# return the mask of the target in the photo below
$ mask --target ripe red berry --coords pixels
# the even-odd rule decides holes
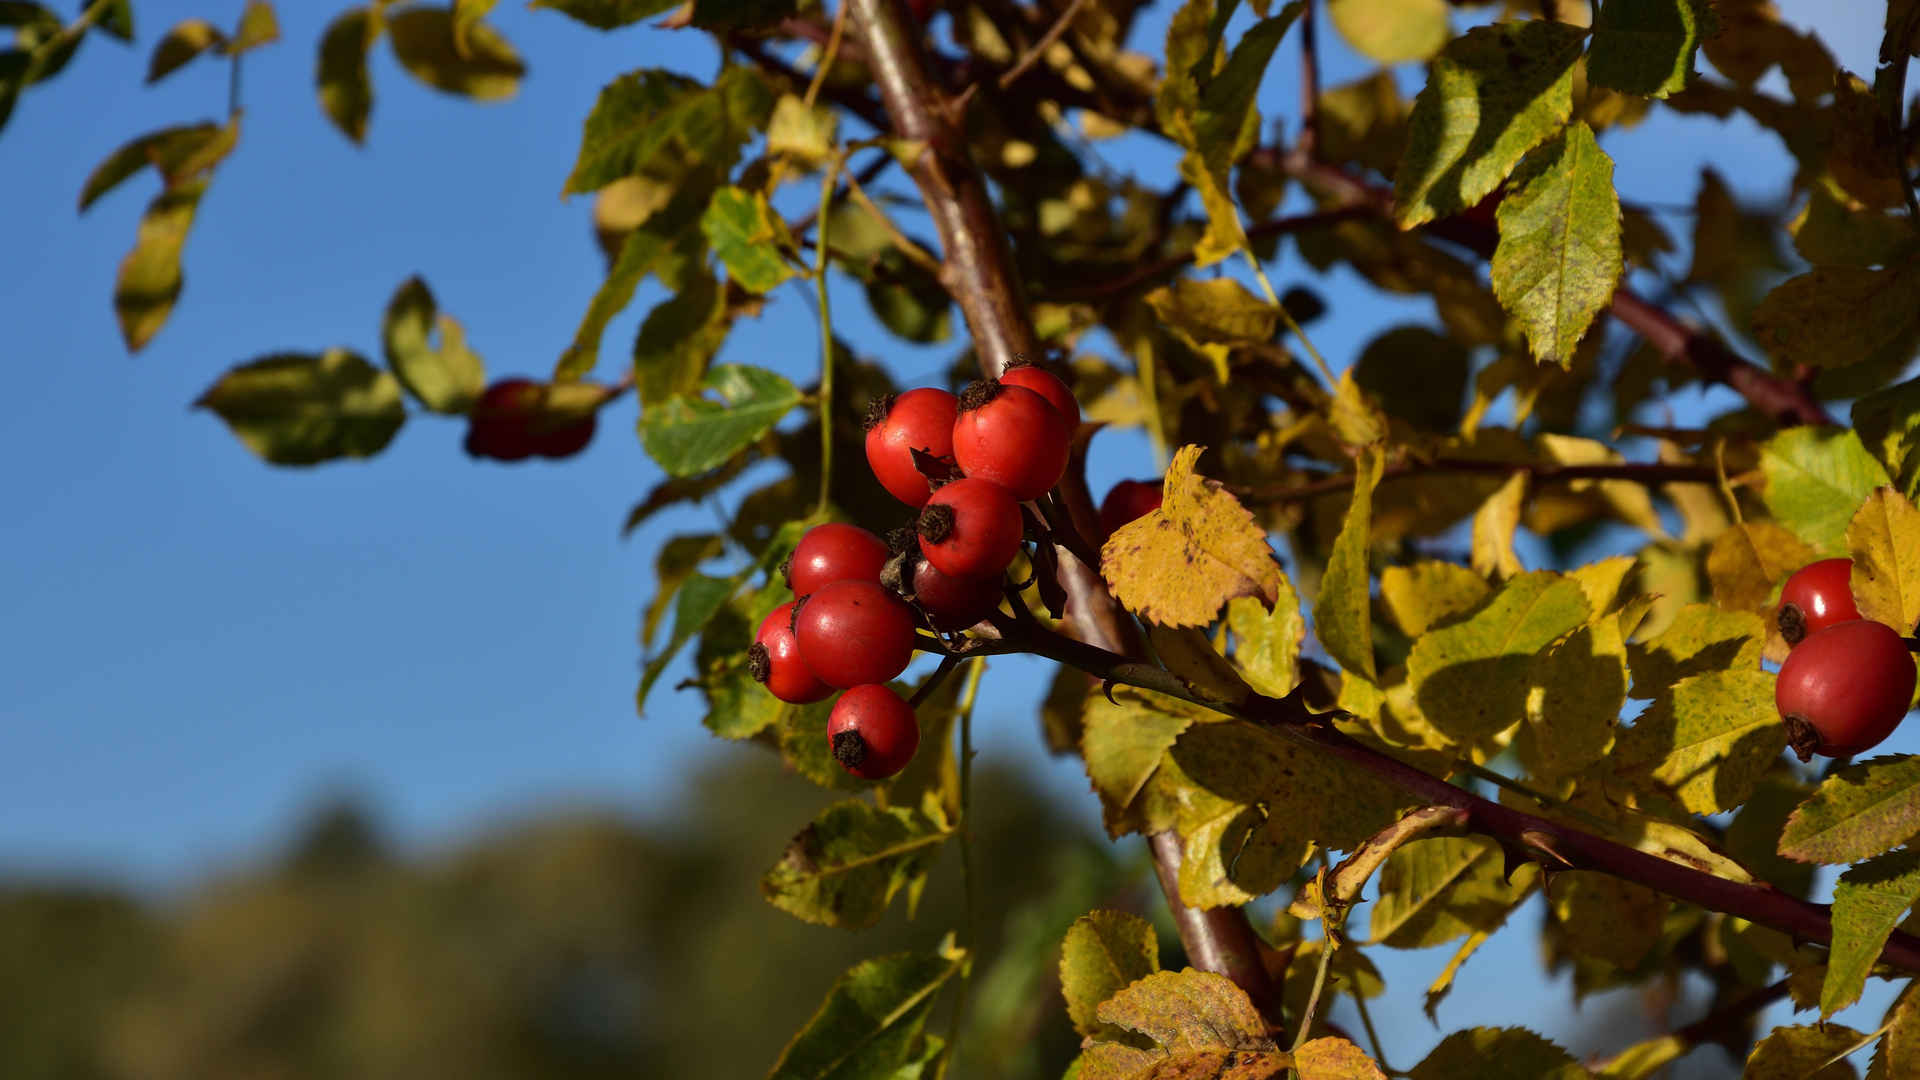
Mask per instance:
[[[806,596],[835,581],[855,579],[877,581],[888,555],[886,544],[871,532],[853,525],[835,522],[823,524],[810,529],[797,544],[786,565],[787,581],[796,595]]]
[[[933,494],[916,523],[920,547],[927,560],[943,573],[962,578],[992,578],[1002,574],[1019,551],[1023,535],[1023,523],[1019,506],[1010,494],[993,483],[970,476],[944,486]]]
[[[954,459],[965,476],[998,484],[1019,502],[1039,498],[1057,484],[1067,465],[1072,434],[1065,417],[1042,396],[1024,387],[1008,385],[990,379],[972,383],[962,395],[953,431]]]
[[[469,411],[469,428],[463,445],[469,455],[513,462],[535,455],[557,459],[574,455],[590,444],[597,427],[597,414],[590,409],[577,414],[550,408],[549,387],[533,380],[515,377],[498,380],[484,390]]]
[[[944,632],[960,631],[975,625],[998,608],[1003,597],[1002,578],[998,575],[987,577],[963,577],[946,574],[921,554],[908,556],[907,563],[911,568],[911,579],[902,583],[909,587],[914,601],[927,616],[934,629]]]
[[[759,626],[754,644],[748,649],[748,665],[751,676],[766,687],[777,699],[795,704],[805,704],[824,700],[834,689],[818,679],[799,656],[797,641],[791,627],[794,602],[789,602],[774,609]]]
[[[878,482],[897,498],[912,507],[924,506],[932,489],[912,457],[917,449],[940,461],[953,461],[953,432],[958,400],[949,392],[935,388],[918,388],[875,401],[868,414],[865,447],[868,462]]]
[[[1850,587],[1851,559],[1833,558],[1811,563],[1795,572],[1783,588],[1776,622],[1789,645],[1797,645],[1806,637],[1830,626],[1861,618]]]
[[[910,762],[917,748],[920,735],[916,717],[911,706],[885,685],[870,684],[851,687],[834,704],[829,717],[827,733],[831,753],[848,773],[867,779],[884,779],[897,773]]]
[[[843,580],[827,584],[801,601],[794,625],[800,655],[808,668],[824,683],[842,689],[869,683],[885,683],[904,670],[912,656],[915,622],[912,609],[873,580]]]
[[[1099,515],[1103,530],[1110,535],[1126,524],[1162,506],[1163,486],[1159,481],[1141,480],[1122,480],[1111,489],[1100,504]]]
[[[1776,678],[1776,705],[1787,726],[1790,745],[1803,762],[1815,753],[1836,756],[1860,753],[1882,742],[1898,725],[1909,709],[1916,683],[1916,666],[1903,638],[1879,621],[1855,620],[1834,625],[1809,635],[1791,651]]]
[[[1068,422],[1069,436],[1077,430],[1081,421],[1081,412],[1075,397],[1065,382],[1052,373],[1026,360],[1015,360],[1007,366],[999,377],[1000,383],[1010,386],[1018,386],[1031,390],[1046,399]]]
[[[578,453],[590,443],[597,429],[597,413],[587,413],[582,419],[560,424],[541,430],[537,419],[533,436],[533,453],[550,459],[562,459]]]

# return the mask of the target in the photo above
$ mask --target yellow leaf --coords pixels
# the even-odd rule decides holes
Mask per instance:
[[[1513,540],[1527,488],[1528,474],[1518,470],[1475,512],[1472,528],[1472,564],[1474,572],[1492,578],[1507,579],[1525,571],[1513,548]]]
[[[1173,629],[1149,622],[1147,629],[1150,644],[1163,666],[1197,697],[1206,701],[1236,705],[1244,703],[1251,696],[1251,689],[1233,666],[1213,646],[1203,629],[1195,628]],[[1244,596],[1235,602],[1250,602]]]
[[[1234,636],[1233,658],[1241,676],[1258,691],[1269,696],[1282,697],[1291,692],[1299,683],[1298,655],[1305,633],[1305,625],[1298,599],[1290,582],[1283,576],[1280,581],[1279,597],[1269,612],[1251,597],[1236,598],[1228,604],[1228,627]]]
[[[1484,578],[1457,564],[1435,561],[1424,561],[1410,565],[1386,567],[1381,576],[1381,592],[1390,613],[1401,630],[1410,638],[1417,638],[1433,627],[1471,611],[1489,596],[1493,589]]]
[[[1355,464],[1355,483],[1343,526],[1328,559],[1314,613],[1317,633],[1324,648],[1342,668],[1373,680],[1376,676],[1371,619],[1371,596],[1369,563],[1372,496],[1383,469],[1383,457],[1376,451],[1368,451]]]
[[[1374,445],[1384,440],[1388,433],[1387,421],[1375,403],[1370,400],[1354,379],[1350,368],[1341,375],[1334,395],[1328,406],[1329,423],[1337,437],[1348,446],[1359,447]]]
[[[1157,317],[1181,340],[1212,363],[1221,382],[1228,380],[1227,357],[1235,345],[1271,343],[1277,326],[1278,312],[1234,279],[1224,277],[1205,280],[1183,279],[1148,293],[1144,299]]]
[[[1301,1080],[1385,1080],[1385,1075],[1377,1064],[1358,1047],[1347,1040],[1335,1037],[1322,1037],[1307,1042],[1294,1052],[1294,1064]]]
[[[1199,476],[1192,470],[1203,448],[1191,445],[1181,448],[1166,472],[1161,507],[1119,529],[1108,539],[1101,552],[1101,572],[1127,610],[1166,627],[1204,626],[1231,600],[1243,596],[1257,597],[1268,608],[1277,602],[1283,576],[1264,533],[1247,510],[1217,482]]]
[[[1788,574],[1809,562],[1814,553],[1811,547],[1777,524],[1761,521],[1732,526],[1716,539],[1708,554],[1707,567],[1714,603],[1729,610],[1766,612],[1775,588]]]
[[[1906,497],[1890,486],[1877,489],[1850,521],[1846,539],[1852,556],[1851,589],[1861,616],[1887,624],[1903,634],[1911,633],[1920,619],[1920,513]]]

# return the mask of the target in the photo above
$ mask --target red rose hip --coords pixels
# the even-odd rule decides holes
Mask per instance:
[[[830,686],[842,689],[869,683],[884,683],[903,672],[912,656],[915,618],[910,607],[872,580],[845,580],[829,583],[800,601],[794,627],[800,657],[815,676]]]
[[[807,595],[834,581],[855,579],[877,581],[888,554],[886,544],[871,532],[854,525],[835,522],[820,525],[808,530],[796,546],[787,564],[787,581],[797,596]]]
[[[1831,756],[1858,754],[1882,742],[1898,725],[1909,709],[1916,683],[1916,666],[1903,638],[1886,625],[1865,619],[1836,624],[1809,635],[1791,651],[1776,678],[1776,705],[1787,727],[1790,745],[1803,762],[1815,753]]]
[[[916,717],[911,706],[885,685],[857,685],[842,694],[831,710],[827,730],[830,752],[847,772],[866,779],[883,779],[896,774],[910,762],[917,749],[920,735]]]
[[[984,379],[970,385],[963,394],[953,430],[953,458],[967,478],[991,481],[1007,491],[1017,502],[1038,499],[1058,483],[1068,463],[1072,433],[1066,418],[1042,396],[1026,388]]]
[[[1009,493],[989,481],[968,477],[946,485],[932,495],[916,522],[921,552],[941,573],[963,578],[988,578],[1002,574],[1020,549],[1024,531],[1020,508]]]
[[[1049,371],[1025,360],[1015,360],[1007,366],[998,379],[1003,385],[1023,387],[1038,394],[1050,403],[1067,420],[1069,436],[1077,430],[1081,421],[1081,411],[1071,390],[1063,380]]]
[[[934,629],[944,632],[963,630],[976,624],[998,609],[1003,595],[1001,576],[981,577],[960,577],[944,573],[923,555],[908,556],[911,569],[910,587],[913,600],[927,616]]]
[[[759,626],[754,644],[748,650],[749,673],[779,700],[795,704],[805,704],[824,700],[834,689],[818,679],[799,657],[797,642],[791,627],[794,602],[789,602],[774,609]]]
[[[868,412],[865,449],[869,465],[880,484],[897,499],[915,508],[925,505],[932,488],[913,460],[913,450],[919,450],[938,460],[953,461],[953,429],[957,411],[957,399],[949,392],[935,388],[918,388],[876,401]]]
[[[1797,571],[1790,577],[1783,588],[1776,622],[1789,645],[1796,645],[1809,635],[1831,626],[1861,618],[1850,587],[1851,559],[1833,558],[1811,563]]]
[[[1111,489],[1102,501],[1099,512],[1102,528],[1109,536],[1123,526],[1162,506],[1163,486],[1160,481],[1140,480],[1121,480]]]

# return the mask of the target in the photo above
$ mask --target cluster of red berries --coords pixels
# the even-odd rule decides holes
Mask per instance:
[[[817,702],[842,689],[828,720],[831,753],[850,774],[874,780],[894,775],[912,758],[920,739],[914,709],[886,685],[908,666],[918,626],[946,633],[962,631],[993,615],[1003,598],[1004,574],[1024,543],[1025,523],[1020,503],[1042,497],[1057,484],[1067,464],[1080,410],[1066,383],[1038,366],[1016,363],[998,379],[976,382],[958,396],[937,388],[920,388],[876,401],[869,414],[864,450],[874,475],[885,489],[919,513],[911,526],[894,530],[886,541],[854,524],[820,524],[803,535],[787,566],[787,579],[797,599],[776,609],[760,625],[748,658],[750,673],[780,700],[798,704]]]
[[[1784,586],[1776,621],[1791,650],[1776,679],[1776,704],[1788,729],[1789,742],[1802,762],[1816,753],[1831,756],[1858,754],[1877,745],[1894,731],[1909,710],[1916,684],[1916,667],[1905,638],[1881,622],[1861,618],[1850,588],[1851,559],[1835,558],[1813,562],[1793,574]]]
[[[514,377],[501,379],[486,387],[469,411],[469,426],[463,447],[470,456],[517,462],[534,455],[553,459],[570,457],[585,448],[594,436],[598,415],[592,410],[572,415],[549,407],[547,386],[530,379]]]

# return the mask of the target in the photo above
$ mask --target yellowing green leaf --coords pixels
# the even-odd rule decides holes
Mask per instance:
[[[1874,490],[1891,482],[1884,468],[1865,448],[1853,430],[1803,426],[1784,429],[1762,445],[1761,464],[1766,483],[1762,496],[1770,513],[1782,524],[1823,553],[1843,547],[1848,523]]]
[[[464,49],[456,44],[453,9],[415,5],[387,14],[386,19],[396,57],[407,71],[422,82],[437,89],[485,101],[505,100],[515,96],[527,68],[506,38],[482,21],[464,27]]]
[[[1595,871],[1571,871],[1553,876],[1548,892],[1562,942],[1578,955],[1598,959],[1622,969],[1634,969],[1659,939],[1670,904],[1665,897],[1641,885]]]
[[[1083,1036],[1104,1036],[1110,1041],[1118,1041],[1115,1029],[1101,1026],[1096,1014],[1097,1007],[1131,984],[1159,970],[1157,935],[1151,923],[1136,915],[1121,911],[1097,910],[1079,917],[1068,931],[1061,947],[1058,976],[1072,1023]]]
[[[1597,10],[1588,57],[1588,77],[1594,85],[1641,96],[1662,97],[1684,88],[1693,70],[1694,57],[1703,37],[1713,29],[1715,21],[1704,0],[1614,0]]]
[[[658,276],[676,295],[663,303],[677,312],[692,306],[679,294],[702,291],[692,278],[705,283],[704,294],[711,300],[712,282],[704,273],[696,275],[690,271],[703,268],[707,246],[697,224],[712,192],[702,184],[689,184],[673,194],[671,201],[650,215],[642,225],[627,233],[606,276],[592,298],[573,339],[556,364],[555,379],[561,381],[578,380],[598,366],[600,344],[607,324],[629,304],[639,284],[649,275]],[[645,351],[652,357],[683,340],[685,335],[674,335]]]
[[[1656,537],[1666,536],[1665,529],[1652,502],[1648,485],[1622,480],[1580,480],[1567,486],[1572,492],[1597,491],[1620,519]],[[1616,464],[1624,461],[1623,456],[1605,443],[1595,440],[1543,431],[1536,439],[1538,447],[1555,463],[1567,465]]]
[[[530,7],[557,11],[593,28],[601,30],[614,30],[678,6],[680,0],[532,0]]]
[[[1449,1034],[1409,1073],[1411,1080],[1585,1080],[1588,1074],[1567,1052],[1545,1038],[1523,1028],[1473,1028]]]
[[[190,18],[178,23],[157,43],[152,54],[146,81],[151,85],[196,58],[204,51],[224,46],[226,42],[226,35],[204,19]]]
[[[1499,927],[1525,890],[1506,881],[1504,859],[1498,844],[1484,837],[1435,837],[1416,841],[1393,853],[1380,871],[1378,900],[1371,909],[1369,928],[1371,942],[1403,949],[1428,948],[1476,931],[1491,931]]]
[[[449,414],[464,414],[486,385],[482,360],[466,346],[462,327],[449,316],[439,313],[433,296],[424,281],[416,276],[404,283],[391,298],[383,319],[382,334],[387,364],[407,390],[431,411]],[[437,328],[441,337],[437,344],[430,339]]]
[[[1395,218],[1404,228],[1471,208],[1503,182],[1527,152],[1553,135],[1571,115],[1573,71],[1584,44],[1585,30],[1562,23],[1540,20],[1477,26],[1447,45],[1431,66],[1428,84],[1417,97],[1408,123],[1408,142],[1395,178]]]
[[[671,476],[685,476],[718,467],[767,432],[802,399],[798,391],[787,379],[769,370],[741,365],[725,365],[712,369],[705,382],[703,394],[677,396],[643,410],[639,424],[641,440],[649,455]]]
[[[1683,606],[1662,633],[1647,641],[1629,645],[1627,651],[1636,698],[1652,698],[1668,695],[1675,684],[1688,677],[1712,672],[1755,670],[1759,665],[1767,628],[1759,617],[1751,612],[1700,603]]]
[[[276,14],[271,4],[263,0],[248,0],[232,38],[226,47],[227,54],[236,56],[279,40],[280,32]]]
[[[733,167],[743,143],[766,121],[775,101],[769,87],[752,67],[737,64],[722,72],[711,87],[659,68],[629,72],[602,89],[585,123],[579,155],[563,189],[563,195],[595,191],[625,176],[644,174],[653,168],[670,166],[675,174],[704,169],[716,175]]]
[[[1353,368],[1349,368],[1340,376],[1335,392],[1328,405],[1328,420],[1334,434],[1341,442],[1350,447],[1363,447],[1378,444],[1388,437],[1388,421],[1374,402],[1370,400],[1355,379]]]
[[[1335,28],[1357,53],[1382,63],[1396,63],[1426,59],[1438,52],[1451,36],[1448,5],[1442,0],[1328,0],[1327,14]]]
[[[1731,611],[1759,612],[1767,610],[1774,588],[1792,572],[1813,559],[1814,549],[1779,525],[1767,520],[1729,526],[1714,542],[1708,553],[1707,568],[1715,605]]]
[[[1867,450],[1882,462],[1894,479],[1896,486],[1911,499],[1920,496],[1920,377],[1877,390],[1855,401],[1851,411],[1851,421]]]
[[[1272,1055],[1281,1068],[1287,1062],[1266,1032],[1266,1024],[1245,993],[1224,976],[1187,969],[1180,972],[1157,972],[1135,982],[1097,1007],[1099,1021],[1145,1036],[1155,1046],[1154,1056],[1176,1062],[1212,1052],[1237,1052],[1250,1067],[1261,1061],[1261,1055]],[[1133,1075],[1128,1069],[1113,1069],[1103,1051],[1120,1044],[1098,1043],[1088,1049],[1082,1068],[1082,1080]],[[1248,1070],[1249,1077],[1269,1075]],[[1180,1075],[1171,1071],[1161,1075]]]
[[[1203,280],[1183,279],[1149,292],[1144,299],[1164,325],[1191,348],[1211,361],[1221,382],[1228,380],[1227,356],[1235,346],[1270,343],[1275,334],[1279,312],[1254,295],[1235,279],[1222,277]]]
[[[877,923],[896,894],[924,876],[932,858],[952,830],[918,810],[904,807],[879,808],[860,800],[846,800],[827,807],[791,841],[778,862],[760,879],[761,892],[772,905],[807,922],[861,930]]]
[[[1405,566],[1391,566],[1381,572],[1381,594],[1397,625],[1410,638],[1417,638],[1432,628],[1471,611],[1491,594],[1492,588],[1483,577],[1458,564],[1435,561],[1424,561]]]
[[[1920,896],[1920,852],[1905,850],[1878,857],[1847,869],[1835,885],[1832,912],[1833,938],[1827,973],[1821,989],[1820,1006],[1823,1020],[1858,1000],[1867,977],[1888,937]]]
[[[1612,180],[1613,166],[1585,123],[1576,122],[1530,153],[1513,174],[1509,192],[1498,206],[1499,241],[1492,258],[1492,285],[1501,304],[1520,322],[1536,360],[1569,366],[1575,349],[1598,313],[1609,304],[1622,271],[1620,207]]]
[[[208,122],[162,129],[133,139],[118,148],[95,168],[84,184],[77,204],[82,213],[101,197],[148,166],[153,166],[166,186],[173,187],[210,169],[232,146],[238,130]]]
[[[1231,599],[1252,596],[1268,607],[1278,602],[1283,574],[1274,559],[1265,534],[1247,510],[1219,484],[1195,474],[1194,465],[1204,448],[1186,445],[1176,453],[1165,474],[1162,506],[1112,533],[1101,550],[1101,572],[1124,607],[1150,621],[1173,628],[1203,625],[1213,620]]]
[[[1495,579],[1510,578],[1525,571],[1512,545],[1528,487],[1528,473],[1517,469],[1475,512],[1472,524],[1471,560],[1473,573]]]
[[[1334,1037],[1313,1038],[1293,1052],[1294,1066],[1301,1080],[1387,1080],[1378,1064],[1370,1058],[1357,1046],[1345,1039]]]
[[[1415,643],[1407,661],[1408,676],[1426,719],[1460,745],[1475,745],[1490,739],[1522,720],[1529,692],[1528,676],[1536,654],[1562,635],[1586,622],[1590,612],[1579,582],[1548,572],[1535,572],[1514,577],[1474,616],[1422,635]]]
[[[1915,243],[1904,216],[1868,208],[1852,201],[1829,176],[1812,183],[1807,204],[1788,226],[1797,252],[1814,265],[1865,267],[1893,262]]]
[[[1098,694],[1087,697],[1082,717],[1081,751],[1090,780],[1101,802],[1109,833],[1122,834],[1127,812],[1180,734],[1200,717],[1195,707],[1171,698],[1128,687],[1115,687],[1111,698]]]
[[[1515,747],[1530,774],[1540,777],[1564,777],[1580,772],[1602,759],[1614,747],[1616,719],[1625,701],[1628,684],[1623,645],[1616,622],[1601,617],[1559,641],[1537,657],[1527,677],[1530,685],[1525,705],[1525,723],[1516,735]]]
[[[780,97],[767,124],[768,153],[789,155],[808,165],[817,165],[832,154],[838,115],[831,109],[823,106],[809,106],[799,97],[790,93]]]
[[[901,1076],[900,1069],[919,1058],[917,1043],[942,987],[971,961],[967,953],[948,944],[936,953],[902,953],[861,961],[838,979],[820,1008],[781,1053],[767,1080],[837,1080],[841,1078]]]
[[[1745,801],[1765,770],[1786,746],[1785,731],[1774,703],[1774,676],[1767,671],[1752,669],[1710,672],[1681,679],[1622,735],[1614,766],[1621,776],[1646,776],[1672,790],[1681,805],[1694,813],[1709,814],[1734,808]]]
[[[1806,862],[1844,864],[1872,858],[1903,844],[1920,834],[1920,757],[1882,757],[1844,767],[1826,780],[1789,818],[1779,840],[1779,852],[1786,857]]]
[[[772,211],[764,195],[729,186],[715,192],[700,220],[701,229],[713,251],[724,263],[732,280],[750,292],[765,293],[799,273],[785,256],[784,251],[792,242],[783,223]]]
[[[1385,461],[1379,452],[1370,450],[1355,462],[1355,482],[1343,525],[1329,556],[1314,609],[1316,632],[1327,653],[1345,670],[1376,680],[1371,614],[1371,511],[1374,488],[1378,484]]]
[[[384,29],[384,21],[369,8],[360,7],[350,9],[335,17],[322,34],[316,73],[317,88],[323,110],[334,125],[356,144],[364,141],[373,103],[373,90],[367,66],[369,51]]]
[[[140,223],[134,247],[121,263],[114,295],[114,306],[124,341],[130,351],[137,351],[148,343],[166,321],[184,285],[180,257],[207,181],[199,178],[161,192],[149,206]]]
[[[708,373],[710,363],[730,333],[726,289],[711,275],[702,271],[689,274],[679,290],[653,308],[646,316],[635,339],[632,356],[636,386],[643,408],[681,394],[696,393]]]
[[[1284,574],[1280,579],[1277,599],[1270,611],[1252,597],[1238,597],[1228,603],[1227,625],[1234,638],[1232,658],[1243,678],[1257,691],[1271,697],[1284,697],[1299,684],[1299,651],[1306,631],[1298,597]]]
[[[1742,1080],[1853,1080],[1856,1074],[1852,1066],[1843,1060],[1827,1065],[1830,1060],[1852,1048],[1861,1041],[1862,1033],[1843,1025],[1829,1023],[1816,1026],[1782,1026],[1775,1029],[1757,1044],[1749,1055],[1742,1073]]]
[[[249,449],[271,464],[307,465],[342,457],[368,457],[383,449],[406,419],[399,382],[351,351],[333,348],[322,354],[275,354],[230,369],[194,403],[217,414]]]
[[[1880,269],[1845,266],[1822,266],[1775,286],[1754,311],[1751,324],[1755,339],[1784,366],[1803,364],[1819,367],[1837,367],[1858,363],[1913,329],[1920,316],[1920,259],[1912,259]]]
[[[1889,1011],[1886,1022],[1890,1026],[1880,1049],[1880,1055],[1886,1067],[1885,1078],[1920,1075],[1920,994],[1911,982]]]
[[[1905,497],[1891,487],[1876,490],[1850,521],[1846,536],[1852,560],[1851,589],[1861,616],[1885,623],[1905,634],[1913,631],[1920,618],[1920,511]]]

